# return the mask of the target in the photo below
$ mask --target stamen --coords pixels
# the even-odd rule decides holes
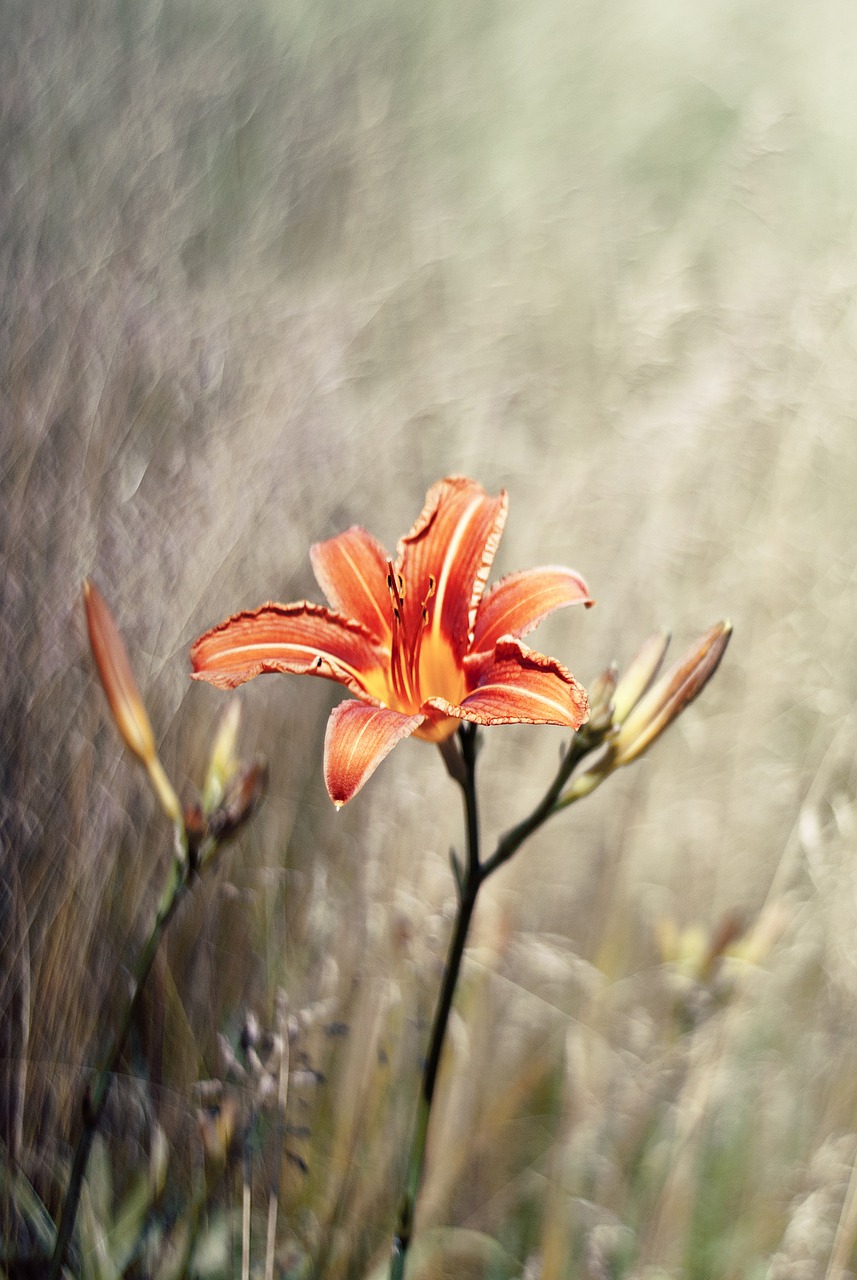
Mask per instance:
[[[429,575],[429,587],[421,606],[421,621],[422,625],[418,627],[412,641],[409,662],[410,668],[413,674],[414,684],[418,687],[419,677],[419,662],[423,638],[429,623],[429,602],[436,593],[436,584],[434,575]]]
[[[387,583],[391,601],[392,616],[391,653],[391,681],[397,699],[406,706],[416,705],[415,689],[412,679],[413,671],[409,669],[406,660],[408,648],[403,625],[403,608],[405,585],[402,575],[394,572],[393,561],[387,560],[388,568]]]

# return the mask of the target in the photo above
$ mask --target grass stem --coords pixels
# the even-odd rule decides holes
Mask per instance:
[[[139,956],[132,993],[93,1087],[84,1096],[83,1112],[84,1124],[75,1149],[69,1181],[58,1225],[56,1239],[48,1273],[48,1280],[58,1280],[65,1262],[74,1229],[84,1179],[93,1141],[106,1105],[110,1087],[164,932],[188,888],[191,872],[183,824],[176,823],[176,848],[153,928]]]

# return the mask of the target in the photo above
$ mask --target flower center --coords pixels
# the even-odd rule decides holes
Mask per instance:
[[[412,713],[418,711],[426,697],[421,686],[421,655],[430,620],[430,603],[436,592],[436,583],[433,575],[429,575],[428,588],[418,611],[405,609],[406,586],[403,577],[395,571],[392,561],[388,560],[387,584],[391,607],[391,631],[390,690],[399,708]]]

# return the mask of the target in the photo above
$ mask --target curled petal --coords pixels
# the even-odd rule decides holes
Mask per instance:
[[[342,534],[312,546],[310,552],[315,577],[334,609],[359,622],[382,644],[389,644],[391,632],[390,620],[391,610],[387,584],[387,555],[380,543],[370,534],[358,526],[353,526]]]
[[[410,716],[383,707],[371,706],[358,701],[345,701],[334,708],[328,721],[324,750],[324,774],[328,792],[338,809],[354,796],[398,741],[412,734],[422,725],[424,718],[421,714]]]
[[[338,681],[360,695],[366,695],[366,682],[375,676],[382,661],[375,644],[362,625],[318,605],[303,603],[286,605],[268,603],[255,610],[233,615],[197,639],[190,651],[194,679],[204,680],[221,688],[234,688],[260,674],[274,672],[317,675]]]
[[[429,610],[429,635],[423,644],[438,643],[443,636],[459,662],[468,650],[478,607],[500,538],[507,513],[507,497],[505,491],[492,498],[475,482],[463,477],[450,477],[435,484],[428,492],[424,508],[413,528],[399,543],[397,569],[404,579],[407,593],[404,602],[406,630],[419,628],[421,610],[429,590],[430,578],[435,582]]]
[[[484,597],[477,611],[474,629],[473,650],[477,652],[492,650],[501,637],[509,635],[519,638],[527,634],[554,610],[577,603],[592,604],[587,585],[581,576],[572,570],[557,566],[547,566],[513,574],[501,579]]]
[[[437,698],[430,699],[427,706],[446,715],[486,725],[517,723],[557,724],[577,730],[588,719],[588,702],[586,692],[565,667],[555,659],[541,655],[514,639],[505,639],[498,642],[493,654],[477,654],[465,661],[471,691],[457,707]]]

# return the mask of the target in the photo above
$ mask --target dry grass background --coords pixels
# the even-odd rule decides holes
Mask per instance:
[[[735,636],[717,681],[652,755],[542,833],[488,889],[466,974],[422,1210],[426,1274],[803,1280],[852,1274],[857,1217],[857,881],[855,877],[855,313],[854,9],[842,0],[737,3],[395,4],[65,0],[50,5],[4,0],[0,9],[0,539],[2,983],[3,1141],[48,1203],[56,1206],[83,1065],[93,1063],[162,878],[168,837],[140,776],[121,753],[84,645],[79,582],[92,573],[116,608],[174,778],[200,782],[220,696],[187,683],[187,643],[217,617],[267,598],[316,598],[307,546],[357,521],[393,546],[437,476],[462,470],[512,498],[497,571],[565,561],[588,575],[598,609],[551,619],[538,639],[586,681],[662,623],[684,644],[719,616],[732,616]],[[118,1182],[141,1162],[155,1114],[170,1138],[171,1176],[160,1213],[175,1216],[198,1161],[194,1082],[218,1074],[217,1031],[236,1036],[248,1007],[269,1025],[282,988],[296,1011],[327,1001],[296,1047],[326,1081],[292,1088],[278,1250],[280,1274],[368,1275],[386,1247],[452,892],[445,856],[461,820],[440,760],[420,743],[399,748],[360,797],[337,817],[323,792],[319,766],[326,713],[338,694],[322,682],[268,681],[246,689],[243,747],[269,756],[272,782],[265,809],[183,911],[129,1056],[129,1077],[112,1157]],[[486,839],[525,812],[551,773],[560,737],[522,727],[489,734],[481,762]],[[670,950],[663,921],[709,935],[734,914],[754,930],[755,953],[701,977],[692,935]],[[480,1234],[432,1236],[441,1224]]]

